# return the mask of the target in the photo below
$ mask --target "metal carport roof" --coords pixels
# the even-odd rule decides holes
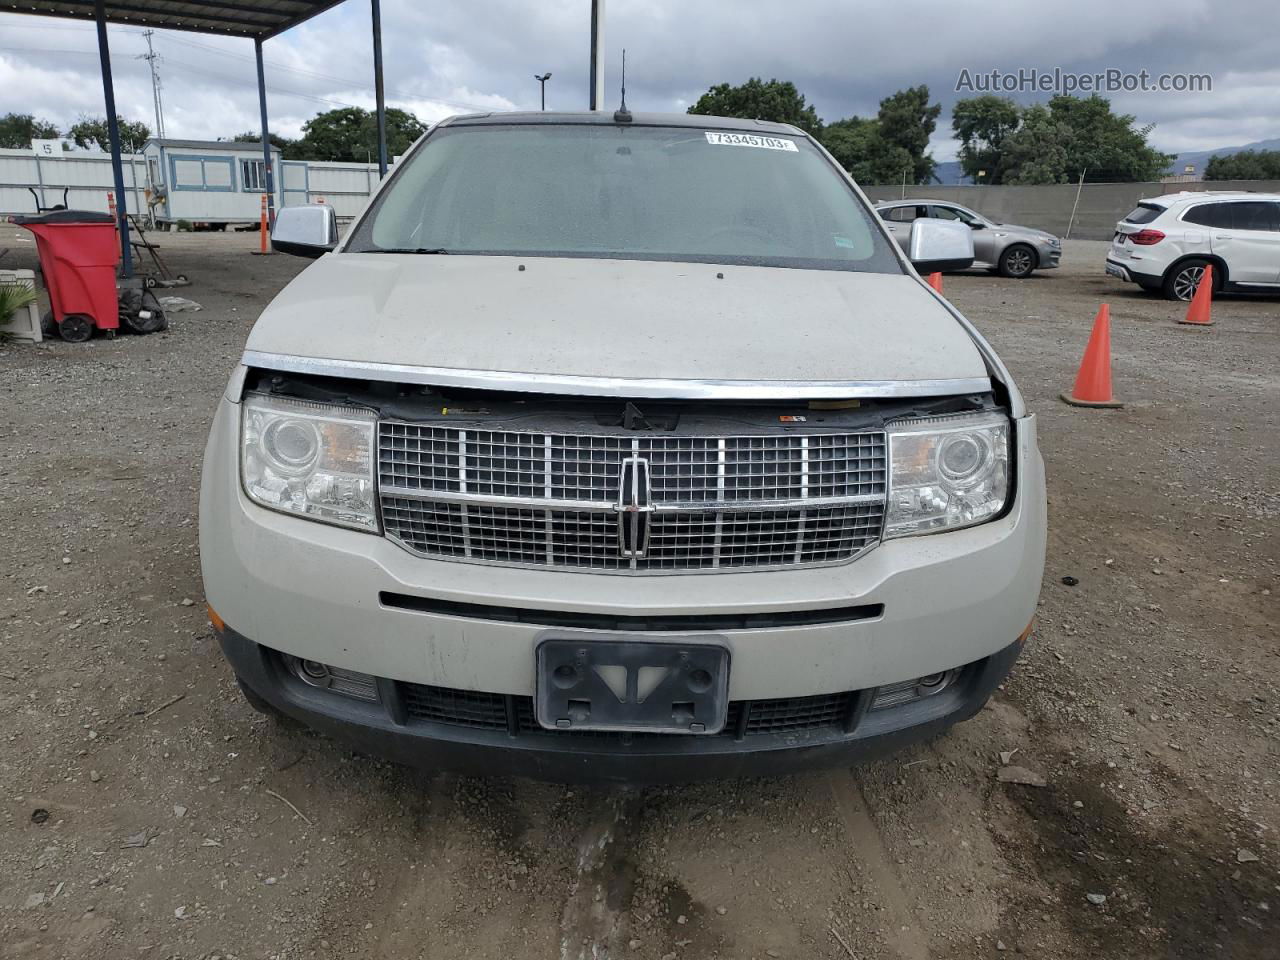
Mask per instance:
[[[102,5],[106,21],[115,23],[234,36],[264,40],[275,36],[337,5],[343,0],[242,0],[236,3],[224,0],[106,0]],[[0,11],[93,21],[97,18],[96,0],[0,0]]]
[[[269,140],[262,43],[344,1],[340,0],[0,0],[0,12],[92,21],[96,24],[115,185],[118,222],[121,236],[122,275],[132,276],[132,260],[120,144],[106,24],[111,23],[239,37],[254,40],[269,216],[274,217],[274,181]],[[370,0],[371,11],[380,174],[386,174],[385,105],[381,49],[380,0]]]

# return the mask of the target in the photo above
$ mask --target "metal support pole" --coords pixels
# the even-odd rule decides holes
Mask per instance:
[[[271,151],[271,143],[269,138],[268,119],[262,41],[259,37],[254,39],[257,74],[264,167],[264,181],[263,188],[267,198],[267,217],[269,226],[274,227],[275,201],[275,193]]]
[[[95,0],[95,15],[101,68],[117,206],[116,212],[121,248],[121,277],[131,278],[133,274],[132,253],[129,239],[126,201],[119,129],[114,96],[104,5],[104,0]]]
[[[388,165],[386,135],[385,95],[383,75],[380,0],[371,0],[372,14],[372,31],[375,80],[375,101],[380,178],[385,177]]]
[[[589,109],[593,111],[602,109],[604,94],[604,71],[603,56],[601,51],[603,30],[604,0],[592,0],[591,15],[590,92]]]

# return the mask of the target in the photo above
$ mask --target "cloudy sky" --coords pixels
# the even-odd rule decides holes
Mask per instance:
[[[1111,69],[1212,74],[1212,93],[1114,93],[1114,105],[1155,126],[1152,142],[1170,152],[1215,148],[1280,136],[1280,5],[1274,0],[1082,0],[1069,3],[860,3],[838,0],[607,0],[605,43],[610,104],[617,88],[620,49],[627,47],[629,105],[634,109],[682,111],[712,84],[758,76],[793,80],[828,122],[851,114],[872,115],[880,98],[902,87],[926,82],[945,109],[932,149],[937,160],[952,159],[957,145],[950,139],[949,113],[959,73],[1026,68],[1088,72]],[[385,72],[389,105],[407,108],[427,121],[474,110],[537,108],[535,72],[553,72],[547,90],[549,108],[586,108],[590,0],[383,0]],[[373,106],[367,2],[349,1],[265,45],[272,129],[296,137],[306,118],[341,105]],[[0,13],[0,112],[34,113],[67,127],[81,114],[103,114],[93,25]],[[226,137],[258,127],[252,42],[196,34],[156,32],[168,136],[196,138]],[[144,38],[139,27],[110,28],[117,101],[122,114],[155,125]]]

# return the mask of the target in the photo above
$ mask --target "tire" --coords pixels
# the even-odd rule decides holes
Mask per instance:
[[[49,340],[58,334],[58,326],[53,316],[52,310],[45,312],[41,319],[42,336]]]
[[[1000,253],[997,265],[997,271],[1003,277],[1015,279],[1024,279],[1033,273],[1037,265],[1037,257],[1033,248],[1024,244],[1012,244]]]
[[[72,343],[80,343],[88,341],[93,335],[94,325],[91,319],[83,315],[76,315],[72,314],[64,317],[62,321],[58,326],[58,332],[63,340]]]
[[[1191,299],[1200,281],[1205,267],[1212,262],[1202,258],[1191,258],[1175,265],[1165,276],[1161,290],[1166,299],[1185,302]],[[1215,266],[1212,292],[1216,295],[1222,288],[1222,274]]]

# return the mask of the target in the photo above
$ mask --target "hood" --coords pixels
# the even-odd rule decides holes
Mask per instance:
[[[548,375],[705,380],[915,380],[987,378],[987,367],[969,334],[920,281],[906,275],[602,259],[337,253],[320,258],[295,278],[264,311],[248,338],[246,350],[314,359]]]

